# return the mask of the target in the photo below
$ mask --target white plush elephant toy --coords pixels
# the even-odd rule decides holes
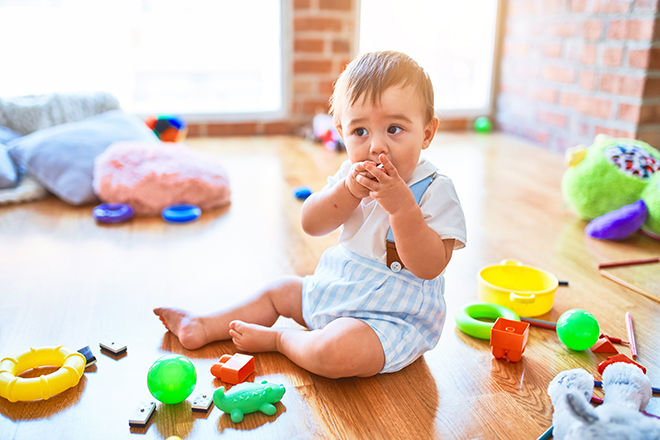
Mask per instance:
[[[553,423],[553,438],[557,440],[589,440],[593,439],[622,440],[645,440],[660,439],[660,420],[642,413],[651,398],[652,390],[649,379],[640,368],[631,364],[618,362],[609,366],[604,370],[602,384],[605,395],[603,404],[595,409],[590,403],[594,386],[594,377],[582,369],[574,369],[561,372],[549,383],[548,392],[554,406]]]

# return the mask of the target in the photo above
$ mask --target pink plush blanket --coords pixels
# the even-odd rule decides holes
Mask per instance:
[[[95,161],[93,185],[94,190],[102,201],[110,203],[123,203],[130,204],[138,215],[158,215],[164,207],[176,203],[189,203],[197,205],[203,210],[227,204],[230,200],[230,188],[227,173],[214,156],[195,151],[181,144],[168,144],[156,142],[117,142],[108,147]]]

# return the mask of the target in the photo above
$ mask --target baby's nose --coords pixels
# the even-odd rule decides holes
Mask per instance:
[[[388,149],[387,140],[382,136],[372,136],[370,149],[370,153],[371,153],[377,156],[381,154],[387,153]]]

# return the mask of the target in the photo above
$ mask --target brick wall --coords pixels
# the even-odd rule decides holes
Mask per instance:
[[[357,53],[357,11],[356,0],[283,0],[290,2],[288,19],[291,37],[284,49],[288,56],[289,86],[290,101],[287,119],[266,122],[250,121],[219,123],[190,123],[189,136],[252,135],[257,134],[278,134],[295,132],[299,127],[310,123],[315,113],[327,111],[327,103],[332,91],[333,82]]]
[[[499,127],[504,131],[523,136],[543,144],[549,149],[561,151],[580,143],[589,145],[596,134],[603,133],[619,137],[639,138],[658,148],[660,144],[660,31],[657,6],[658,0],[508,0],[505,6],[504,25],[496,119]]]

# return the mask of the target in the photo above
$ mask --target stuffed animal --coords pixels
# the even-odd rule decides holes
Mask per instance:
[[[593,238],[616,240],[625,239],[638,230],[660,240],[660,168],[660,152],[642,141],[629,139],[615,138],[600,135],[595,138],[594,144],[587,148],[580,146],[567,150],[567,161],[569,166],[562,179],[562,191],[566,201],[579,217],[591,221],[586,229],[587,235]]]
[[[605,395],[603,404],[596,408],[590,405],[594,384],[594,377],[582,369],[574,369],[561,372],[549,383],[548,392],[554,408],[553,419],[553,438],[557,440],[577,440],[606,439],[611,440],[626,439],[631,440],[635,439],[644,440],[660,439],[660,419],[645,415],[641,411],[647,406],[652,394],[650,380],[639,367],[626,363],[619,362],[608,366],[604,371],[602,384]]]

